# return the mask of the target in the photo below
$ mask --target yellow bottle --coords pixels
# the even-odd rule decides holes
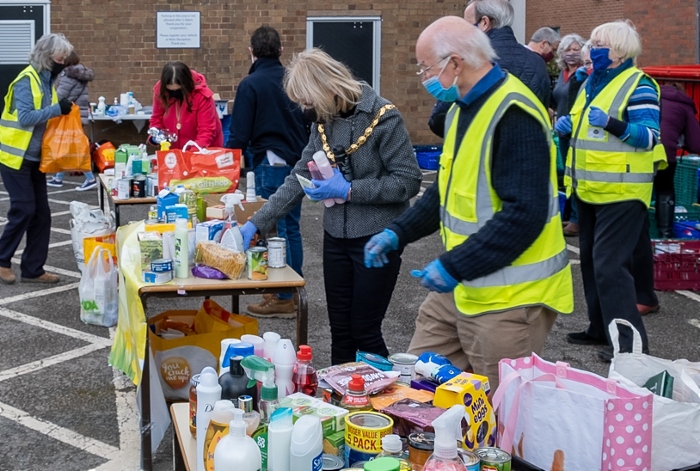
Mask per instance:
[[[385,457],[391,457],[397,459],[400,464],[399,471],[412,471],[412,466],[406,458],[406,455],[403,451],[403,445],[399,436],[395,434],[389,434],[382,437],[382,451],[376,458]]]
[[[220,440],[229,434],[229,426],[234,417],[233,411],[237,408],[230,400],[220,400],[215,403],[207,430],[204,442],[204,467],[206,471],[214,471],[214,457],[215,449]]]

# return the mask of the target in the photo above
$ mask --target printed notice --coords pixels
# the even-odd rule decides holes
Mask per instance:
[[[157,12],[156,45],[157,48],[199,48],[201,36],[200,17],[200,12],[192,11],[170,11],[168,12]]]

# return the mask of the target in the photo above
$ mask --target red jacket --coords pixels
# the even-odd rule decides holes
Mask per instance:
[[[178,135],[177,141],[172,144],[171,148],[180,149],[189,141],[193,140],[201,147],[224,147],[222,125],[217,113],[212,91],[208,87],[204,76],[192,70],[195,87],[189,98],[191,105],[191,112],[186,104],[181,104],[180,117],[180,130],[176,129],[178,122],[176,100],[171,99],[167,113],[159,98],[160,80],[154,86],[153,111],[150,121],[150,127],[156,127],[160,129],[165,129]]]

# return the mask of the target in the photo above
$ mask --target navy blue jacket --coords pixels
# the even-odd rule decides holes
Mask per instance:
[[[254,168],[266,157],[266,151],[271,150],[293,167],[300,158],[302,151],[308,142],[309,134],[309,127],[299,106],[290,100],[283,89],[282,83],[285,70],[278,58],[258,58],[251,67],[248,75],[238,85],[233,106],[229,137],[226,143],[226,148],[239,148],[252,154]]]

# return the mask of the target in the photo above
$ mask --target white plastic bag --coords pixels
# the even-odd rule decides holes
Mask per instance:
[[[649,391],[642,387],[648,379],[666,370],[674,379],[672,400],[658,395],[653,395],[652,450],[652,471],[666,471],[690,466],[700,463],[700,383],[700,362],[690,362],[684,359],[672,361],[643,354],[641,335],[627,320],[616,319],[608,326],[615,354],[609,370],[609,377],[631,388],[635,387],[640,391]],[[620,353],[619,348],[619,340],[618,323],[633,330],[633,353]]]
[[[89,205],[78,201],[73,201],[70,205],[70,210],[73,217],[70,222],[72,246],[78,267],[83,275],[85,270],[84,238],[102,237],[114,234],[116,229],[113,215],[105,215],[102,210],[96,209],[90,209]]]
[[[79,285],[79,293],[81,306],[80,313],[81,321],[87,324],[110,327],[117,323],[118,313],[117,270],[114,264],[113,259],[109,251],[100,247],[96,247],[89,259],[88,263]]]

